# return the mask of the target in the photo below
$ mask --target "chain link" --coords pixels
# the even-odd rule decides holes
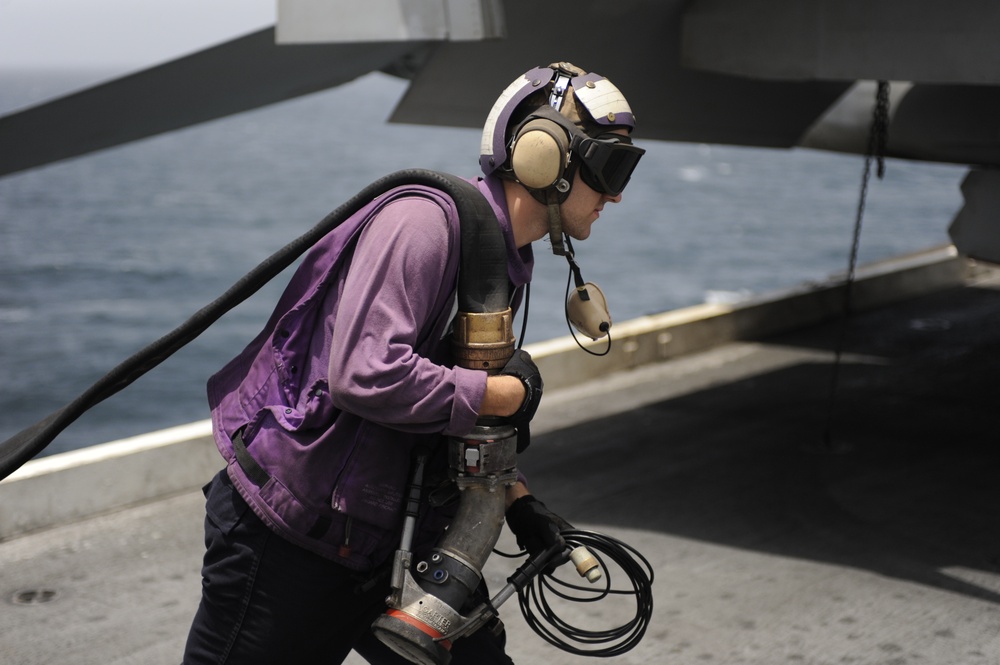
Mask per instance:
[[[866,205],[872,160],[877,160],[877,177],[883,179],[885,172],[885,157],[888,140],[889,108],[889,81],[878,81],[875,103],[864,164],[861,187],[852,240],[847,277],[844,287],[844,307],[837,341],[835,346],[826,427],[824,434],[825,447],[829,451],[834,449],[831,433],[834,409],[839,385],[839,377],[843,351],[849,320],[852,314],[853,306],[852,298],[864,211]]]

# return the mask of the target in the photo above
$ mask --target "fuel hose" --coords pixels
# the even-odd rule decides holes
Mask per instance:
[[[0,481],[42,451],[64,430],[88,410],[127,387],[199,336],[226,313],[250,297],[329,233],[376,197],[402,185],[421,185],[441,190],[453,197],[462,219],[469,206],[482,206],[484,199],[476,187],[454,175],[422,169],[408,169],[392,173],[373,182],[328,215],[312,228],[273,254],[244,276],[219,297],[198,311],[181,325],[123,361],[70,402],[41,420],[0,443]],[[463,293],[468,307],[489,308],[493,303],[489,301],[498,290],[488,285]]]

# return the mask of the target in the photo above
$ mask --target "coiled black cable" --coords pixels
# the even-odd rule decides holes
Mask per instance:
[[[654,573],[649,561],[633,547],[610,536],[590,531],[574,529],[563,531],[562,535],[570,549],[585,545],[599,563],[603,573],[603,585],[587,587],[568,583],[555,577],[552,573],[543,573],[518,592],[520,609],[527,623],[535,633],[557,648],[576,655],[596,657],[611,657],[620,655],[634,648],[643,638],[652,617],[653,605],[652,585]],[[592,603],[612,595],[633,596],[635,601],[634,617],[618,626],[602,630],[589,630],[574,626],[559,617],[550,601],[549,594],[566,601]],[[629,582],[631,588],[615,588],[607,561],[613,562]]]

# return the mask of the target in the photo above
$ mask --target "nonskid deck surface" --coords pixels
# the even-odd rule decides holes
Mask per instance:
[[[1000,287],[995,280],[924,297],[855,316],[847,330],[836,392],[831,399],[832,346],[840,331],[836,323],[758,341],[739,342],[545,396],[532,447],[520,458],[534,491],[574,524],[621,538],[641,551],[656,569],[654,617],[643,643],[615,663],[1000,663],[1000,485],[995,481],[1000,454],[995,403],[1000,395]],[[203,498],[195,492],[0,543],[0,662],[19,664],[177,664],[199,595]],[[512,601],[501,608],[515,662],[580,663],[587,659],[556,650],[531,633]],[[611,602],[563,607],[560,617],[590,627],[614,626],[631,617],[631,608]],[[512,570],[509,560],[493,557],[486,573],[495,589]],[[500,546],[514,548],[506,533]]]

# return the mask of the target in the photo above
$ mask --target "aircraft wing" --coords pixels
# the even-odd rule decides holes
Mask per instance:
[[[892,80],[887,156],[993,167],[1000,165],[1000,138],[995,119],[1000,116],[1000,6],[991,0],[879,0],[622,0],[612,3],[577,0],[374,0],[361,9],[346,0],[278,0],[278,26],[1,118],[0,116],[0,176],[335,86],[371,71],[388,71],[413,80],[391,119],[396,122],[479,127],[496,97],[519,72],[563,59],[606,74],[625,92],[638,116],[637,138],[767,147],[804,147],[854,153],[866,152],[877,80]],[[991,229],[992,201],[984,214],[967,204],[959,236],[969,237],[973,225]],[[998,171],[984,171],[983,182],[965,190],[968,197],[1000,188]]]
[[[439,44],[417,74],[393,116],[392,121],[479,127],[497,94],[524,70],[562,60],[605,74],[624,92],[637,116],[637,132],[640,138],[771,147],[792,147],[819,116],[850,88],[851,81],[778,81],[729,75],[688,68],[681,62],[683,19],[691,2],[657,0],[611,3],[559,1],[535,2],[519,1],[506,2],[508,33],[506,39],[476,43],[448,42]]]
[[[0,118],[0,176],[5,175],[241,112],[343,84],[372,71],[407,67],[410,60],[418,60],[425,47],[422,42],[403,42],[276,45],[274,28],[268,28],[224,44]]]
[[[0,176],[335,86],[374,70],[390,71],[414,79],[392,119],[397,122],[479,127],[497,94],[521,71],[562,59],[605,73],[625,92],[638,116],[640,138],[770,147],[805,147],[863,153],[874,100],[872,79],[894,80],[889,156],[992,166],[1000,163],[1000,134],[992,127],[1000,112],[1000,67],[994,36],[1000,26],[1000,10],[989,0],[957,0],[946,7],[933,0],[884,0],[872,6],[863,0],[634,0],[609,3],[575,0],[378,0],[361,12],[344,0],[279,0],[278,29],[269,29],[13,114],[0,118]],[[471,15],[474,29],[461,27],[455,16]]]
[[[1000,48],[994,36],[1000,31],[1000,6],[990,0],[958,0],[954,3],[918,0],[639,0],[619,3],[506,1],[508,37],[501,41],[439,44],[418,73],[393,117],[394,121],[479,126],[492,98],[521,70],[562,59],[606,74],[623,90],[637,114],[640,138],[767,147],[803,147],[864,154],[879,80],[891,81],[888,157],[994,166],[1000,164],[1000,134],[995,127],[1000,108]]]

